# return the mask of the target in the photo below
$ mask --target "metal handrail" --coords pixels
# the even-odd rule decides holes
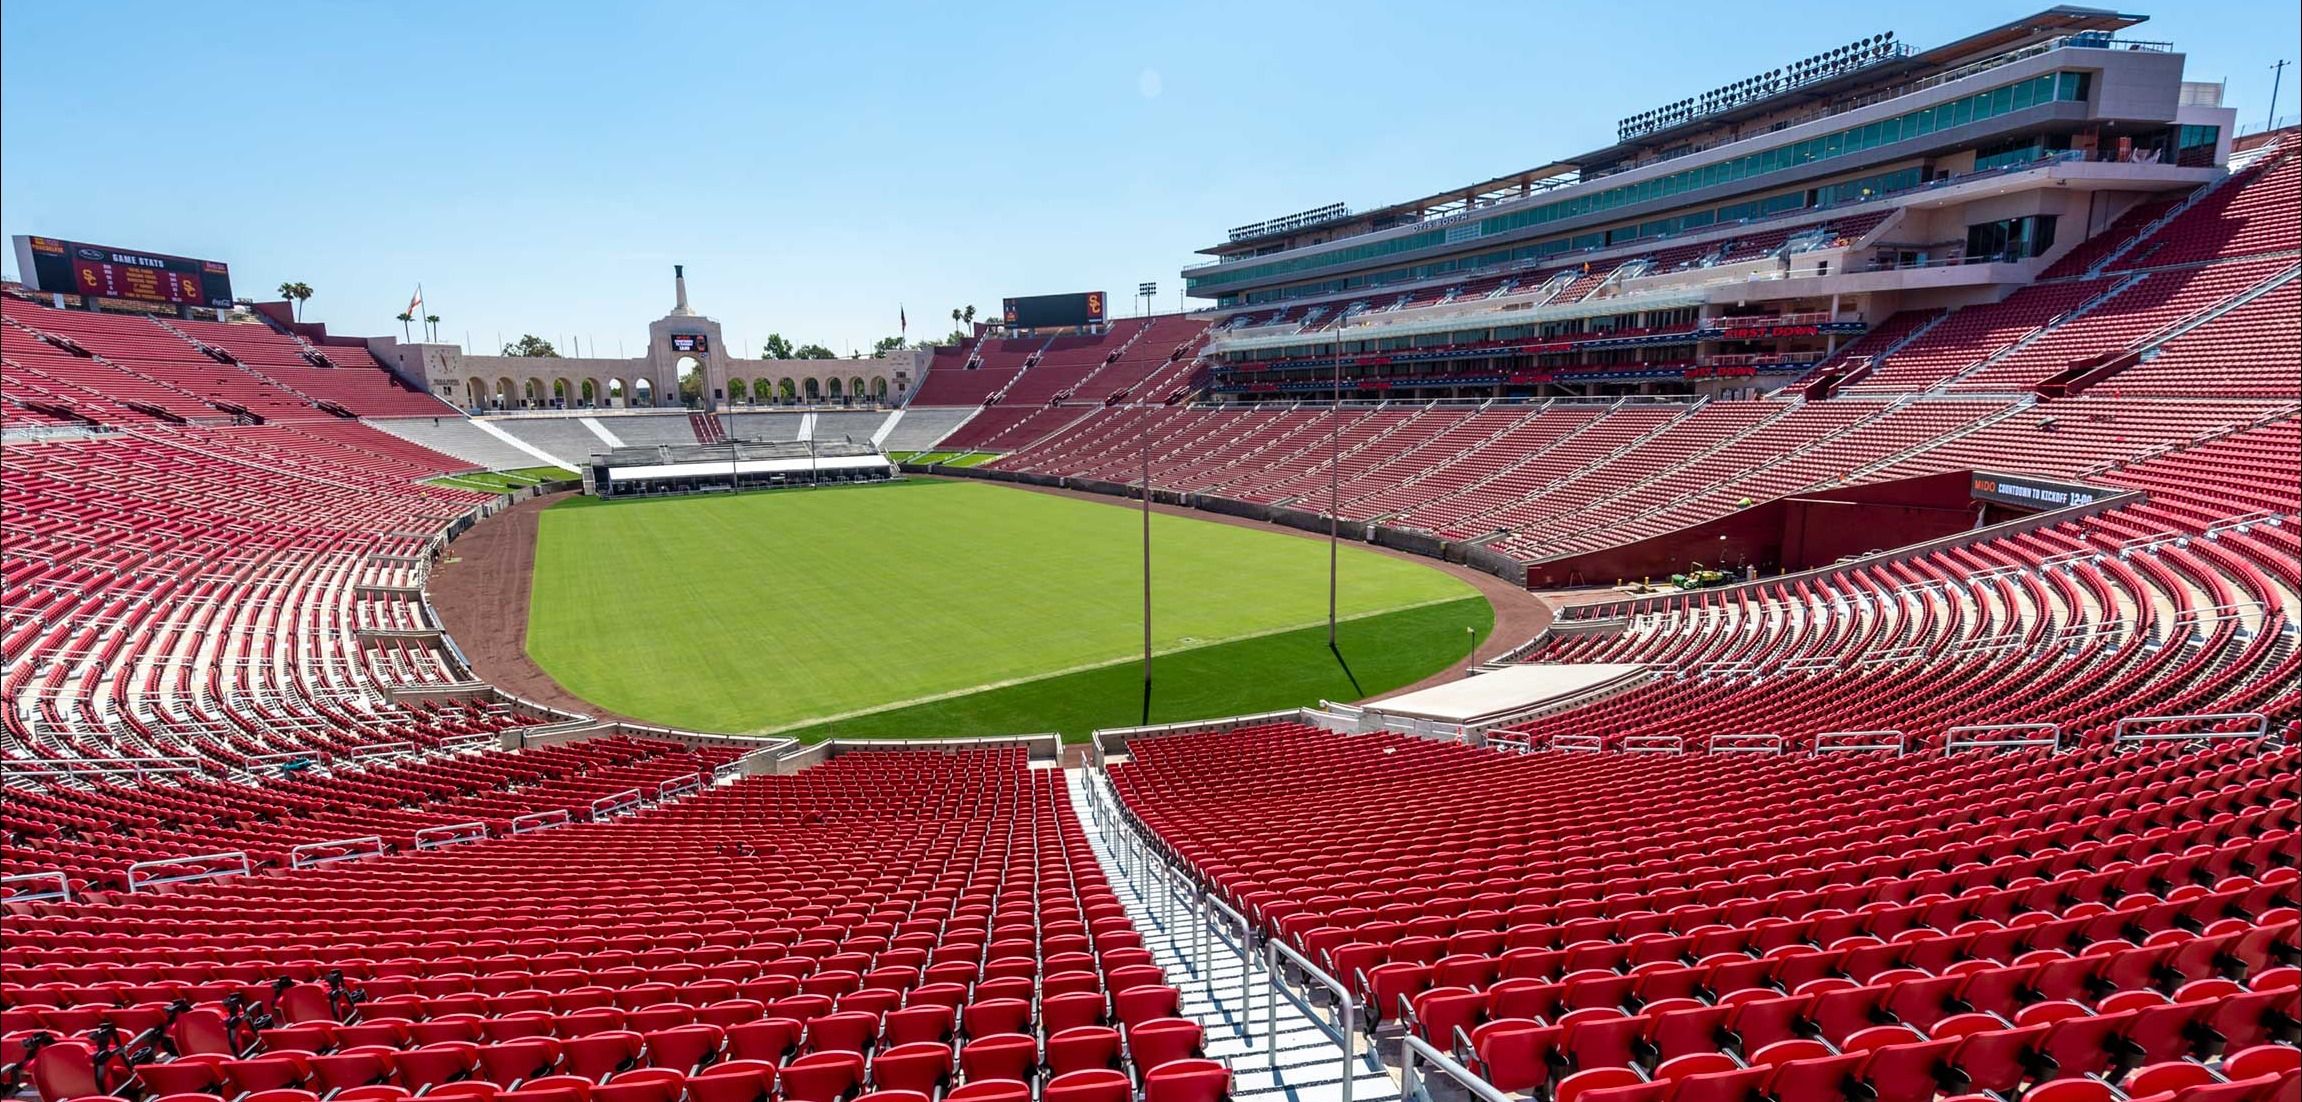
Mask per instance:
[[[1738,733],[1709,736],[1705,750],[1710,753],[1736,753],[1740,752],[1781,753],[1784,749],[1784,739],[1780,735],[1769,733]]]
[[[382,838],[376,834],[307,843],[294,846],[290,848],[290,868],[301,869],[339,861],[384,855],[385,847]],[[355,845],[361,848],[346,849]]]
[[[1551,736],[1548,748],[1555,750],[1591,752],[1598,752],[1604,750],[1604,741],[1602,736],[1582,734],[1564,734]]]
[[[364,761],[376,758],[404,754],[412,754],[418,751],[416,744],[409,741],[396,741],[365,745],[353,748],[350,752],[350,757],[356,761]]]
[[[253,872],[253,863],[246,851],[224,851],[219,852],[140,862],[129,865],[126,870],[127,889],[132,893],[163,884],[191,882],[235,875],[247,876]],[[144,876],[149,870],[165,869],[180,866],[201,866],[202,871],[172,876]],[[204,868],[207,863],[224,860],[237,860],[238,868]]]
[[[1842,655],[1808,655],[1786,660],[1778,664],[1777,669],[1786,672],[1804,672],[1812,670],[1833,669],[1840,667],[1845,662]]]
[[[201,772],[204,764],[202,759],[190,757],[131,757],[99,759],[81,762],[50,760],[0,760],[0,776],[30,778],[49,777],[132,776],[137,777]]]
[[[699,774],[691,774],[683,777],[677,777],[665,780],[656,786],[655,798],[659,803],[684,794],[700,790],[703,785]]]
[[[438,848],[450,845],[484,840],[489,837],[485,822],[472,821],[462,823],[441,825],[417,830],[413,837],[416,848],[420,850]]]
[[[591,816],[595,821],[634,809],[644,802],[645,796],[639,788],[631,788],[594,800],[590,805]]]
[[[2178,531],[2166,531],[2126,539],[2117,545],[2117,557],[2123,560],[2140,551],[2153,551],[2158,547],[2170,544],[2178,548],[2186,548],[2192,538],[2189,533]]]
[[[1516,1098],[1503,1092],[1442,1051],[1410,1033],[1402,1038],[1401,1060],[1402,1066],[1401,1102],[1419,1102],[1418,1059],[1425,1061],[1448,1076],[1480,1102],[1521,1102]]]
[[[315,749],[307,750],[274,752],[245,755],[245,761],[262,765],[281,764],[301,760],[324,762],[327,756],[324,752]]]
[[[526,814],[513,818],[510,822],[510,832],[514,835],[565,826],[572,822],[572,814],[566,809],[557,809]]]
[[[2210,606],[2196,606],[2179,610],[2170,618],[2173,624],[2193,623],[2203,625],[2241,618],[2246,611],[2253,611],[2259,616],[2265,609],[2261,602],[2251,599],[2243,599],[2236,601]]]
[[[1907,751],[1907,739],[1902,731],[1843,731],[1818,733],[1814,738],[1813,753],[1849,751],[1892,751],[1899,755]]]
[[[1619,749],[1627,753],[1683,753],[1685,749],[1685,739],[1676,735],[1652,734],[1626,736]]]
[[[2235,712],[2231,713],[2205,713],[2128,717],[2116,721],[2113,730],[2113,743],[2156,741],[2195,741],[2225,738],[2265,739],[2271,737],[2267,714],[2260,712]],[[2177,733],[2129,733],[2133,729],[2175,722],[2188,723],[2217,723],[2237,720],[2250,721],[2250,729],[2241,731],[2212,730]]]
[[[755,760],[772,757],[781,750],[783,739],[778,742],[745,752],[736,758],[714,767],[713,778],[715,782],[741,776],[747,763]]]
[[[2036,563],[2036,569],[2043,573],[2058,567],[2071,567],[2082,562],[2098,561],[2106,557],[2103,551],[2093,548],[2083,548],[2044,557]]]
[[[1340,1017],[1338,1042],[1344,1054],[1340,1102],[1351,1102],[1356,1058],[1356,998],[1347,987],[1279,939],[1273,938],[1267,942],[1267,965],[1273,986],[1267,1021],[1267,1045],[1274,1062],[1277,1045],[1277,997],[1282,975],[1279,960],[1283,957],[1294,962],[1309,980],[1335,993]],[[1317,1015],[1306,1015],[1316,1022],[1321,1020]]]
[[[1241,960],[1239,1029],[1243,1040],[1251,1041],[1251,975],[1255,959],[1252,923],[1246,916],[1215,897],[1212,892],[1203,891],[1199,896],[1203,909],[1217,912],[1230,919],[1238,932],[1237,950]]]
[[[2231,517],[2208,525],[2203,532],[2210,539],[2218,539],[2223,532],[2234,530],[2242,532],[2257,523],[2275,527],[2283,525],[2284,515],[2274,510],[2259,510]]]
[[[61,870],[0,876],[0,886],[52,881],[56,886],[55,891],[41,892],[20,891],[4,897],[7,902],[32,902],[56,899],[66,902],[71,902],[71,890],[69,878]]]
[[[2059,725],[2049,722],[2024,722],[1952,726],[1945,731],[1944,752],[1948,754],[1964,749],[2013,748],[2044,746],[2056,752],[2061,752],[2063,733]],[[2045,733],[2045,737],[2022,737],[1993,738],[1988,736],[2000,734],[2012,735],[2024,731]]]

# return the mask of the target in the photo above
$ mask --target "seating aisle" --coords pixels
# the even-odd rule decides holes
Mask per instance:
[[[1231,1063],[1234,1073],[1232,1097],[1239,1102],[1339,1102],[1342,1096],[1341,1070],[1344,1054],[1330,1029],[1289,1000],[1277,1007],[1277,1042],[1273,1044],[1267,973],[1242,961],[1232,940],[1213,935],[1178,897],[1164,891],[1143,854],[1137,835],[1108,811],[1116,804],[1109,786],[1088,769],[1069,770],[1073,809],[1080,810],[1091,849],[1153,957],[1182,993],[1182,1014],[1199,1022],[1207,1031],[1206,1056]],[[1382,1067],[1368,1059],[1362,1043],[1353,1084],[1355,1099],[1391,1098],[1399,1086]]]

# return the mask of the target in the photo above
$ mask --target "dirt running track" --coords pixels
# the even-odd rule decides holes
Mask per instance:
[[[480,678],[504,691],[552,707],[608,719],[633,719],[606,711],[567,691],[525,654],[525,630],[540,512],[573,492],[534,497],[479,523],[453,542],[428,582],[432,602],[445,627]],[[1455,679],[1468,667],[1491,659],[1529,639],[1552,623],[1552,607],[1541,598],[1489,573],[1371,544],[1353,543],[1372,551],[1443,570],[1473,585],[1494,609],[1494,629],[1473,654],[1441,672],[1382,696],[1398,695]],[[1156,512],[1317,540],[1325,537],[1292,528],[1170,505],[1154,504]],[[1079,491],[1001,483],[1018,489],[1133,507],[1127,500]]]

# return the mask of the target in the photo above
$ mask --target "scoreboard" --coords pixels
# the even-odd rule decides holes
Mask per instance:
[[[1003,320],[1009,329],[1024,329],[1078,326],[1099,323],[1106,318],[1106,296],[1102,291],[1065,294],[1013,297],[1004,299]]]
[[[28,289],[43,292],[132,300],[143,302],[224,309],[233,306],[229,270],[225,263],[43,237],[19,235],[13,238],[19,266]]]

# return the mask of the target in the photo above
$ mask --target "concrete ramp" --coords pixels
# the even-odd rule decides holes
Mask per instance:
[[[572,472],[578,472],[578,468],[506,432],[501,428],[484,419],[474,419],[472,423],[481,430],[494,436],[510,446],[539,460],[541,465],[556,466]]]
[[[591,417],[581,417],[579,422],[610,448],[615,448],[624,446],[622,441],[607,429],[598,419]]]
[[[905,415],[905,409],[898,408],[890,412],[886,419],[873,433],[870,438],[870,442],[876,447],[884,447],[885,441],[894,431]]]

